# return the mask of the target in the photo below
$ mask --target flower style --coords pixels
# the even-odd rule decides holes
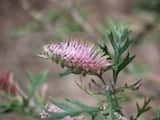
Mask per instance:
[[[13,78],[13,74],[9,72],[7,72],[1,71],[0,74],[0,89],[3,90],[3,91],[8,93],[14,96],[15,96],[17,91],[16,84],[14,82]]]
[[[94,74],[100,73],[104,71],[109,67],[112,65],[110,60],[106,59],[109,57],[105,55],[104,54],[100,49],[99,49],[95,47],[95,46],[79,40],[72,40],[70,41],[69,40],[62,42],[58,43],[54,43],[46,45],[43,47],[43,51],[42,52],[39,56],[45,58],[50,58],[54,61],[61,64],[61,65],[75,70],[80,72]]]
[[[49,113],[56,112],[64,112],[64,111],[55,105],[51,103],[49,103],[48,105],[47,103],[46,110],[42,111],[40,114],[40,115],[42,119],[45,118],[49,117]],[[66,116],[60,120],[82,120],[82,117],[81,116],[77,117]]]

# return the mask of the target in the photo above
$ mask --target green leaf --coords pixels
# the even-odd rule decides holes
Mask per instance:
[[[43,82],[44,84],[44,79],[45,81],[48,73],[48,71],[44,71],[46,70],[40,72],[36,75],[34,75],[30,72],[28,72],[27,77],[29,81],[28,90],[29,90],[29,94],[32,95],[34,94],[34,92],[38,86],[40,86]]]
[[[160,120],[160,107],[157,109],[156,110],[155,118],[152,120]]]
[[[151,108],[152,107],[148,106],[150,104],[151,100],[150,98],[148,99],[144,99],[144,102],[142,107],[140,107],[140,106],[137,102],[136,105],[137,109],[137,113],[136,117],[137,119],[144,113],[150,110]]]
[[[83,111],[79,110],[75,110],[69,113],[67,112],[54,112],[48,113],[51,115],[43,120],[55,120],[59,119],[64,118],[64,117],[69,115],[70,116],[76,116],[80,115]]]
[[[109,55],[110,57],[110,53],[107,46],[103,40],[102,42],[98,43],[98,47],[106,54],[104,55]]]
[[[118,65],[118,72],[119,72],[127,66],[135,57],[135,54],[134,56],[130,56],[129,52],[126,57],[123,59],[122,63]]]
[[[21,112],[19,111],[23,112],[22,108],[23,109],[24,108],[22,103],[19,101],[15,99],[11,99],[13,100],[9,102],[11,103],[6,103],[1,101],[0,104],[0,106],[2,109],[1,113],[5,113],[16,112]]]
[[[114,38],[113,32],[108,32],[107,37],[109,40],[115,52],[118,48],[118,46],[115,39]]]
[[[58,100],[52,100],[52,103],[58,107],[62,109],[66,112],[71,112],[75,110],[77,108],[75,108],[68,104]]]
[[[129,47],[132,42],[133,44],[133,40],[129,40],[131,39],[127,37],[125,42],[124,43],[121,47],[120,50],[120,54],[124,53],[128,48]]]
[[[65,98],[66,101],[70,103],[80,107],[80,108],[88,110],[86,109],[98,109],[96,107],[92,107],[85,104],[80,101],[75,99]]]
[[[95,107],[93,107],[86,105],[81,102],[77,100],[74,100],[67,98],[65,99],[67,103],[55,100],[53,100],[53,104],[54,104],[58,107],[64,110],[64,112],[51,112],[49,113],[49,117],[44,120],[55,120],[60,119],[64,117],[69,115],[70,116],[76,116],[81,114],[82,113],[87,113],[91,115],[91,116],[98,112],[99,110],[99,108]]]
[[[35,85],[39,85],[43,83],[46,78],[48,74],[48,71],[44,70],[45,71],[41,71],[38,75],[37,73],[37,76],[34,77],[36,78]]]

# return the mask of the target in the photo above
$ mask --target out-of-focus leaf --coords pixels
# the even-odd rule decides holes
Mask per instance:
[[[75,99],[65,98],[66,101],[74,105],[78,106],[83,109],[98,109],[96,107],[92,107],[85,104],[80,101]]]
[[[77,108],[70,106],[72,105],[68,105],[67,103],[62,102],[58,100],[52,100],[52,102],[53,104],[67,112],[73,111]]]
[[[154,12],[159,14],[160,10],[160,1],[158,0],[140,0],[136,3],[138,4],[134,4],[136,5],[135,8],[137,8],[141,10],[144,10],[150,12]]]
[[[100,109],[96,107],[92,107],[87,105],[83,103],[78,100],[66,98],[65,100],[67,101],[63,102],[57,100],[53,100],[52,103],[58,107],[64,110],[64,112],[51,112],[49,113],[49,117],[45,118],[45,120],[54,120],[62,118],[69,115],[70,116],[77,116],[81,114],[82,113],[87,113],[91,115],[91,116],[98,112],[99,110]]]
[[[62,18],[64,15],[65,11],[61,10],[53,9],[49,10],[47,12],[46,18],[50,21],[55,21]]]
[[[29,94],[32,95],[34,94],[34,92],[38,86],[40,86],[46,79],[48,72],[49,71],[42,71],[40,72],[36,75],[34,75],[30,72],[28,72],[27,77],[29,81],[28,90],[29,90]]]
[[[156,113],[154,119],[152,120],[160,120],[160,107],[156,109]]]
[[[143,76],[143,75],[148,73],[150,70],[148,65],[142,63],[134,64],[132,63],[130,67],[129,67],[127,71],[132,74],[136,75],[137,76]]]
[[[32,32],[40,31],[43,27],[37,22],[31,21],[33,22],[29,22],[24,25],[21,26],[16,28],[12,29],[10,33],[11,37],[13,37],[22,36]]]

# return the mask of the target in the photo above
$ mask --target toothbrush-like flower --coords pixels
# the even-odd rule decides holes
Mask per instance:
[[[106,58],[109,56],[104,56],[104,54],[101,50],[97,48],[92,44],[88,44],[87,42],[83,42],[79,40],[72,40],[70,41],[69,40],[62,42],[58,43],[54,43],[46,45],[43,47],[43,51],[42,52],[39,56],[45,58],[50,58],[54,61],[61,64],[62,66],[70,68],[80,72],[94,74],[100,73],[104,71],[110,66],[111,66],[111,61]]]
[[[56,112],[64,112],[64,111],[55,105],[51,103],[49,103],[48,105],[47,103],[46,110],[45,110],[40,113],[40,117],[43,118],[41,119],[49,117],[49,113]],[[69,116],[66,116],[60,120],[82,120],[82,116],[74,117]]]

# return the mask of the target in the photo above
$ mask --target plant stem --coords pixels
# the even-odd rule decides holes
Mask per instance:
[[[115,88],[117,79],[118,77],[118,72],[115,70],[113,70],[113,80],[111,80],[107,83],[109,84],[106,84],[104,79],[102,75],[97,75],[104,84],[106,87],[106,97],[108,104],[109,120],[115,120],[115,118],[114,113],[117,112],[121,114],[121,110],[120,112],[119,107],[120,109],[119,104],[117,97],[116,93],[117,95],[117,93]]]
[[[115,113],[114,108],[114,104],[113,100],[114,102],[113,98],[112,91],[109,87],[106,94],[107,94],[107,99],[109,112],[109,120],[115,120],[114,117],[115,119],[114,115],[114,111]]]
[[[90,116],[92,117],[92,120],[95,120],[96,118],[96,116],[94,115]]]
[[[113,70],[113,79],[112,84],[115,86],[117,82],[118,74],[117,70]]]
[[[104,79],[101,74],[96,74],[98,78],[102,81],[102,82],[106,87],[106,83]]]

